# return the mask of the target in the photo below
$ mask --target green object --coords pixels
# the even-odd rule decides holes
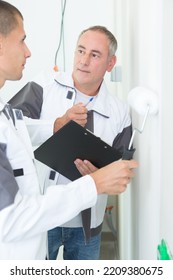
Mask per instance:
[[[158,259],[161,260],[171,260],[172,258],[171,254],[170,253],[168,248],[164,239],[162,239],[160,244],[159,244],[157,248],[158,254]]]

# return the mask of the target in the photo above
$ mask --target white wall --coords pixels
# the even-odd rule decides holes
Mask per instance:
[[[154,117],[149,117],[144,131],[141,135],[137,135],[134,144],[137,150],[135,156],[139,160],[140,166],[129,192],[125,193],[120,199],[120,205],[121,209],[120,214],[121,258],[144,259],[157,259],[157,246],[164,237],[173,253],[173,224],[172,222],[173,202],[172,153],[173,131],[171,121],[172,117],[173,89],[172,81],[173,65],[173,56],[172,52],[173,46],[173,20],[172,16],[173,6],[173,2],[169,0],[125,0],[121,2],[122,6],[122,43],[122,66],[124,75],[123,78],[122,88],[127,92],[134,87],[140,85],[151,89],[156,92],[159,98],[159,114]],[[133,122],[134,126],[140,127],[142,118],[132,111]],[[128,226],[130,219],[132,227]]]
[[[162,189],[161,198],[160,221],[160,236],[165,238],[168,242],[171,250],[173,253],[173,220],[172,216],[173,212],[173,187],[172,164],[173,152],[172,148],[173,138],[173,128],[172,123],[173,111],[172,107],[173,101],[173,83],[172,79],[173,67],[173,19],[172,15],[173,9],[173,1],[165,0],[163,3],[163,29],[162,52],[162,85],[161,104],[162,108],[161,123],[162,128],[161,135],[161,174],[162,174],[160,183]]]
[[[159,227],[160,217],[159,219],[160,199],[160,167],[160,135],[161,131],[160,118],[161,108],[158,116],[149,118],[144,132],[141,137],[139,134],[136,144],[138,158],[140,162],[140,170],[135,181],[136,199],[135,203],[136,207],[133,214],[136,218],[136,236],[138,241],[136,243],[136,258],[143,259],[156,259],[157,255],[157,246],[160,240]],[[161,94],[161,69],[162,47],[162,1],[156,0],[149,1],[149,0],[144,1],[140,0],[138,3],[138,17],[136,21],[134,20],[133,38],[135,38],[135,45],[133,44],[133,54],[131,62],[132,64],[135,57],[135,63],[132,69],[134,72],[132,76],[131,86],[140,85],[150,88],[160,96]],[[140,121],[138,121],[136,125],[140,125]],[[134,44],[133,40],[130,41]],[[135,26],[137,27],[135,31]]]

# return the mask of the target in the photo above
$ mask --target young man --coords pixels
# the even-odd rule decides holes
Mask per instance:
[[[131,122],[127,105],[123,103],[109,93],[104,80],[104,76],[106,71],[110,72],[116,63],[116,58],[115,54],[117,47],[117,41],[111,32],[102,26],[93,26],[83,31],[78,38],[74,59],[74,65],[72,74],[64,73],[56,73],[27,84],[10,102],[13,106],[22,110],[25,116],[32,118],[28,127],[34,145],[39,145],[70,120],[74,120],[79,124],[88,128],[104,141],[113,146],[122,153],[128,146],[131,135]],[[102,194],[97,196],[97,203],[90,210],[84,211],[68,222],[56,228],[49,231],[48,236],[49,254],[48,259],[56,259],[60,245],[64,245],[64,259],[99,259],[100,242],[102,225],[107,201],[107,194]],[[49,170],[45,182],[47,186],[53,184],[66,184],[70,181],[60,174]],[[97,169],[89,162],[76,159],[75,164],[82,175],[89,174]],[[86,220],[90,224],[90,228],[85,225]],[[42,121],[47,121],[47,125],[42,125]],[[92,100],[86,107],[85,105],[92,99]],[[40,125],[38,121],[33,119],[40,119]]]

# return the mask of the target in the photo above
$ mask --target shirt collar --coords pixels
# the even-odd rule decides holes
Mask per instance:
[[[110,117],[110,110],[109,99],[108,97],[109,93],[105,82],[104,79],[100,87],[99,92],[97,96],[96,100],[93,106],[92,110],[108,118]],[[75,90],[73,81],[72,77],[73,76],[66,72],[57,72],[55,76],[55,81],[63,86],[65,86],[72,89],[73,90]]]
[[[1,98],[0,101],[0,112],[2,112],[6,104],[6,103],[3,102]]]

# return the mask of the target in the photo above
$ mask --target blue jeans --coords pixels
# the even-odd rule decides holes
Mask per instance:
[[[99,258],[100,252],[101,232],[98,236],[91,237],[90,241],[85,244],[85,240],[84,236],[83,229],[82,227],[78,228],[73,228],[57,227],[53,229],[48,231],[48,252],[49,254],[48,259],[51,260],[56,260],[59,249],[62,244],[64,246],[63,257],[64,260],[98,260]]]

